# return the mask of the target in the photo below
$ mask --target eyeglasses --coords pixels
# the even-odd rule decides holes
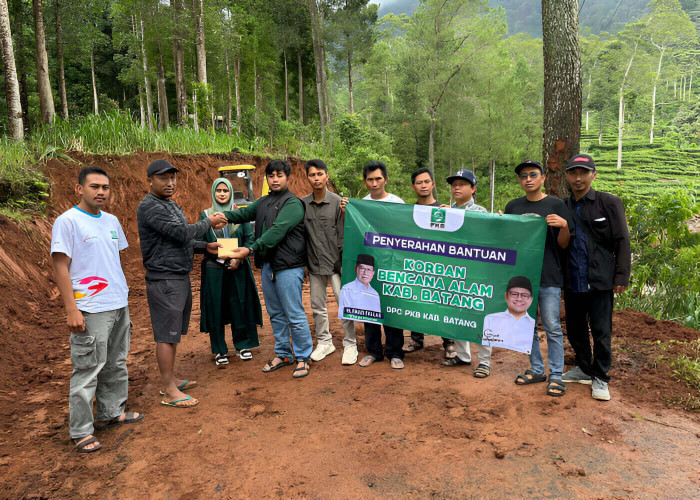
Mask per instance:
[[[527,293],[512,292],[508,292],[510,297],[515,298],[520,298],[527,299],[531,297],[531,294]]]
[[[536,177],[540,176],[540,172],[531,172],[527,173],[523,173],[517,175],[521,179],[534,178],[538,178]]]

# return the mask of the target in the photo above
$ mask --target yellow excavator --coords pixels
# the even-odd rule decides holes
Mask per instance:
[[[252,178],[252,172],[257,168],[253,165],[235,165],[231,166],[223,166],[218,168],[219,175],[225,178],[231,182],[233,189],[233,201],[237,207],[241,208],[252,204],[255,199]],[[262,187],[262,196],[268,195],[269,187],[265,178]]]

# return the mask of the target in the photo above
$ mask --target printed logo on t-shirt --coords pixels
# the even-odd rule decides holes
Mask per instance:
[[[110,232],[112,239],[118,239],[118,236],[117,231],[110,231]]]
[[[88,241],[93,240],[98,238],[98,236],[86,234],[83,239],[83,243],[87,242]]]
[[[85,289],[85,293],[74,291],[74,296],[76,300],[84,298],[93,296],[99,293],[109,286],[108,280],[107,279],[95,276],[91,276],[82,279],[77,282],[77,284],[82,285],[87,285],[96,282]],[[91,291],[91,294],[86,292]]]

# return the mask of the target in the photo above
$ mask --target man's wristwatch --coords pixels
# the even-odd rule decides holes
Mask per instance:
[[[249,249],[249,253],[248,257],[253,257],[254,255],[254,251],[252,247],[247,248]]]

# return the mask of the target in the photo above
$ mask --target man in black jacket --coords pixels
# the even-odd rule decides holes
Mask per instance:
[[[157,160],[148,165],[147,172],[150,191],[139,204],[137,211],[137,222],[146,280],[147,297],[156,347],[156,356],[163,384],[165,400],[161,404],[174,407],[185,408],[195,406],[199,401],[182,392],[195,386],[197,382],[177,379],[175,375],[175,361],[177,345],[188,330],[192,301],[189,273],[193,268],[193,252],[203,253],[205,249],[213,254],[217,253],[218,243],[194,242],[213,225],[225,224],[226,218],[219,212],[194,224],[188,224],[182,209],[171,198],[175,192],[177,168],[165,160]]]
[[[275,341],[275,357],[264,366],[262,371],[268,373],[293,363],[292,356],[296,357],[296,365],[292,376],[297,379],[309,375],[310,365],[309,360],[313,345],[311,334],[302,301],[302,288],[307,260],[307,247],[304,221],[305,207],[301,200],[289,191],[288,184],[291,166],[284,160],[273,160],[266,166],[265,174],[271,192],[246,207],[223,213],[232,224],[255,220],[255,232],[256,240],[250,248],[237,248],[233,253],[235,258],[246,258],[253,253],[256,266],[261,268],[261,278],[265,307],[269,315]]]
[[[610,399],[608,384],[612,356],[611,341],[613,302],[614,293],[622,293],[628,288],[631,265],[631,253],[629,233],[623,204],[617,196],[593,190],[591,185],[597,174],[593,158],[581,153],[569,159],[566,168],[566,177],[573,193],[566,202],[575,223],[574,235],[571,241],[568,268],[566,274],[565,299],[567,336],[576,356],[575,367],[563,375],[562,382],[575,382],[592,385],[592,395],[594,399],[606,401]],[[590,346],[589,325],[593,343],[593,352]]]

